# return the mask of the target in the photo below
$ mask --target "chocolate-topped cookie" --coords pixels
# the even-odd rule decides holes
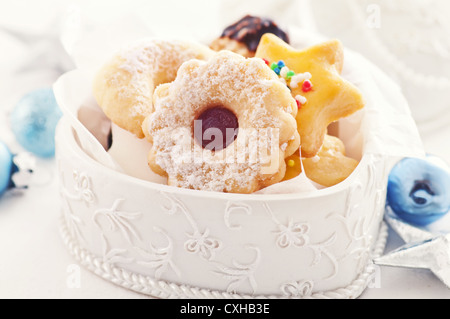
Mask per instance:
[[[286,32],[280,29],[276,23],[270,19],[247,15],[235,23],[225,28],[221,36],[212,42],[210,46],[212,49],[218,51],[226,49],[240,54],[247,57],[253,57],[255,53],[261,38],[265,33],[271,33],[282,39],[289,44],[289,38]]]

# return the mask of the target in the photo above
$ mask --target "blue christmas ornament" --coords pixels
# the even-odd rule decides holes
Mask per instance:
[[[8,148],[4,143],[0,141],[0,197],[10,188],[14,186],[12,182],[11,177],[16,170],[16,168],[13,162],[13,156]]]
[[[58,106],[52,88],[45,88],[30,92],[20,100],[14,109],[11,115],[11,128],[18,142],[28,151],[40,157],[48,158],[54,156],[55,152],[55,143],[54,139],[56,126],[62,114]]]
[[[392,209],[400,218],[409,223],[418,226],[426,226],[436,221],[441,218],[450,211],[450,169],[446,163],[434,156],[428,156],[424,159],[412,158],[407,158],[400,161],[392,170],[389,177],[387,197],[388,203]]]

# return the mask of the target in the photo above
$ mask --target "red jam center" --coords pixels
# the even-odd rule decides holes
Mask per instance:
[[[204,148],[213,151],[218,151],[227,147],[232,143],[233,143],[237,136],[239,125],[236,115],[228,109],[221,106],[218,106],[209,108],[201,114],[194,123],[194,139]]]

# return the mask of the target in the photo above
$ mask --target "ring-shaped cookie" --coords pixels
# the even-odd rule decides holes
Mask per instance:
[[[329,135],[325,135],[324,142],[320,150],[316,156],[312,158],[300,158],[298,152],[286,159],[287,169],[284,180],[289,180],[299,175],[302,171],[302,164],[306,175],[309,179],[322,186],[327,187],[333,186],[345,180],[355,170],[359,163],[357,160],[346,156],[345,144],[339,138]]]
[[[186,188],[211,191],[239,193],[251,193],[278,182],[284,177],[286,169],[285,158],[299,149],[300,139],[296,126],[297,105],[289,90],[265,64],[263,60],[258,58],[247,59],[229,51],[221,51],[207,61],[191,60],[182,65],[175,80],[171,83],[161,85],[154,91],[154,112],[144,121],[143,130],[153,146],[149,156],[149,165],[156,173],[168,175],[168,185]],[[239,126],[235,140],[221,149],[205,149],[196,138],[195,123],[206,112],[213,113],[218,118],[227,112],[235,115]],[[208,112],[216,108],[217,112]]]
[[[119,52],[105,65],[101,68],[94,79],[93,92],[97,102],[104,112],[115,124],[141,138],[145,137],[142,131],[142,122],[153,110],[152,100],[154,89],[161,84],[173,81],[181,64],[191,59],[207,59],[214,53],[206,46],[193,42],[156,39],[145,39],[134,45]]]

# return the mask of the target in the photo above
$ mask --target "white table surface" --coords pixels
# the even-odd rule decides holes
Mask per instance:
[[[44,185],[31,188],[18,197],[8,194],[0,199],[0,298],[149,298],[116,286],[100,278],[83,268],[79,268],[65,248],[59,235],[58,225],[60,212],[58,191],[54,160],[38,160],[37,166],[41,175],[50,176],[50,181]],[[54,60],[46,60],[43,65],[42,59],[37,60],[44,70],[38,68],[22,72],[17,72],[22,60],[29,59],[24,53],[25,44],[11,38],[0,29],[0,47],[4,48],[5,43],[9,45],[9,49],[0,53],[0,116],[0,138],[4,141],[16,152],[21,151],[8,127],[7,113],[20,96],[34,88],[51,84],[58,74],[58,69],[69,65],[64,59],[56,61],[56,70]],[[428,270],[381,267],[377,271],[378,280],[376,286],[365,291],[360,298],[441,298],[450,299],[450,291]],[[450,164],[450,125],[435,131],[428,130],[422,136],[426,151],[440,156]],[[31,2],[25,1],[15,1],[10,14],[5,10],[0,10],[0,21],[21,31],[24,28],[17,28],[17,18],[12,13],[17,15],[23,5],[29,6]],[[30,14],[31,10],[27,10],[28,14],[24,19],[35,28],[35,39],[52,36],[45,32],[52,24],[51,20],[38,19]],[[396,234],[390,232],[386,252],[403,245]],[[74,288],[70,283],[74,269],[79,271],[79,286]],[[41,16],[55,14],[56,8],[49,6],[47,11],[42,6],[38,12]],[[36,56],[50,48],[34,45],[33,52]],[[6,1],[0,0],[0,8],[4,8]],[[50,0],[46,0],[47,5],[57,2]],[[53,46],[51,49],[56,51],[61,49]]]

